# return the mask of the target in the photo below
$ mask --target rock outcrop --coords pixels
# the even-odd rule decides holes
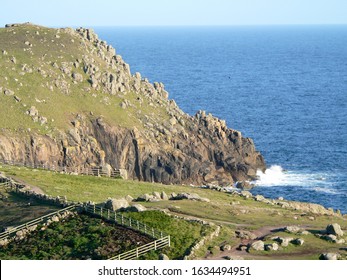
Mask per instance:
[[[257,169],[265,170],[265,163],[261,154],[256,151],[253,141],[242,136],[241,132],[227,128],[225,122],[201,111],[194,116],[190,116],[181,111],[173,100],[168,99],[168,93],[162,83],[151,84],[138,73],[132,75],[129,67],[115,49],[102,40],[90,29],[78,28],[50,29],[29,24],[16,24],[0,31],[0,66],[7,71],[9,77],[0,80],[2,90],[0,106],[16,106],[9,117],[14,127],[4,127],[0,133],[0,160],[8,160],[28,164],[40,164],[73,167],[78,170],[85,167],[100,166],[123,170],[129,179],[160,182],[167,184],[201,184],[214,183],[218,185],[230,185],[237,181],[245,181],[255,179]],[[8,49],[2,42],[12,42],[12,49]],[[33,125],[28,127],[21,123],[23,118]],[[23,66],[18,70],[13,67],[14,63]],[[14,88],[8,80],[18,81]],[[17,117],[15,113],[22,111],[23,115]],[[21,57],[29,57],[26,61]],[[20,56],[25,51],[26,55]]]

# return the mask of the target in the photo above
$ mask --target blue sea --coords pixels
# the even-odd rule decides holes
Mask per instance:
[[[114,46],[116,50],[131,67],[131,73],[139,72],[151,82],[158,81],[163,82],[170,95],[185,112],[192,115],[201,109],[227,121],[228,127],[242,131],[244,136],[253,138],[257,149],[264,155],[268,168],[264,175],[259,173],[260,178],[251,192],[273,198],[283,197],[287,199],[317,203],[347,213],[347,26],[276,26],[212,27],[140,27],[94,28],[101,39]]]

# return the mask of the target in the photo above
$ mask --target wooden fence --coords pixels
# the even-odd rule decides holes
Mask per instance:
[[[165,247],[168,246],[170,247],[170,237],[169,235],[162,238],[156,240],[134,249],[118,255],[109,259],[110,260],[129,260],[136,259],[150,251],[155,250],[157,250]]]
[[[19,162],[4,160],[0,160],[0,163],[8,165],[16,166],[25,167],[36,169],[42,169],[59,172],[70,173],[74,173],[80,175],[103,176],[115,178],[117,178],[121,177],[121,174],[119,169],[111,170],[110,173],[104,170],[100,167],[69,167],[56,165],[48,163],[44,164],[34,163]]]
[[[77,205],[71,205],[67,207],[54,212],[40,217],[36,219],[30,221],[24,224],[20,225],[16,227],[11,228],[8,230],[4,232],[0,233],[0,240],[3,240],[14,235],[19,231],[24,229],[28,229],[31,227],[39,224],[46,221],[52,217],[59,214],[64,212],[69,211],[75,210],[75,209]]]

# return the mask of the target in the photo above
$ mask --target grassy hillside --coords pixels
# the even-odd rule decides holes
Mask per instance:
[[[226,243],[236,246],[240,240],[235,237],[235,231],[242,230],[261,231],[265,229],[280,229],[290,225],[295,225],[314,232],[319,232],[325,229],[328,224],[335,223],[340,224],[343,230],[347,230],[347,221],[345,216],[330,216],[311,213],[299,210],[286,209],[276,205],[270,205],[263,202],[256,201],[252,198],[247,199],[239,196],[216,191],[185,186],[169,186],[160,184],[96,177],[68,175],[42,170],[33,170],[28,168],[18,167],[1,166],[0,171],[11,177],[23,180],[33,186],[37,186],[47,194],[52,195],[66,195],[68,200],[81,201],[91,200],[100,203],[110,197],[118,198],[130,195],[135,198],[145,193],[160,192],[164,191],[168,194],[182,192],[195,193],[210,200],[210,202],[183,200],[148,202],[137,202],[152,210],[161,209],[173,215],[212,222],[222,226],[222,235],[206,244],[198,253],[200,257],[205,257],[209,247],[212,251],[215,245],[219,246]],[[185,221],[178,222],[171,218],[165,218],[162,213],[148,212],[130,214],[135,218],[145,222],[172,235],[174,247],[166,252],[176,258],[205,235],[214,229],[194,226]],[[317,259],[317,255],[325,250],[340,251],[341,245],[325,241],[310,234],[308,237],[304,236],[305,242],[303,248],[292,245],[278,252],[255,252],[245,255],[244,258],[257,259],[269,258],[282,259]],[[209,258],[217,257],[221,252],[216,251]],[[267,239],[270,243],[270,237],[279,233],[267,234]],[[300,237],[295,234],[291,234],[296,238]]]
[[[101,89],[92,88],[89,80],[90,76],[84,70],[85,63],[81,60],[89,54],[101,73],[108,70],[104,61],[96,55],[97,47],[83,43],[80,38],[64,32],[59,29],[54,29],[32,25],[23,25],[13,28],[0,28],[0,67],[1,71],[0,82],[1,91],[8,89],[12,91],[13,95],[8,96],[2,93],[0,95],[0,111],[5,117],[0,119],[0,127],[11,131],[22,132],[26,131],[29,127],[40,134],[51,133],[58,129],[65,130],[69,125],[71,119],[79,113],[92,117],[103,116],[110,125],[118,125],[126,127],[143,127],[139,116],[150,115],[162,121],[169,118],[167,113],[162,107],[152,108],[147,99],[143,99],[140,104],[135,93],[130,91],[122,95],[113,95],[107,94]],[[40,116],[47,118],[47,123],[42,125],[38,122],[33,122],[31,117],[26,112],[34,105]],[[120,105],[126,99],[132,104],[125,111]],[[82,81],[76,82],[72,76],[73,72],[81,75]],[[61,90],[59,83],[65,83],[68,88],[68,93]]]

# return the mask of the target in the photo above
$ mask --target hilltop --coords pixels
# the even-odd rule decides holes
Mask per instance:
[[[225,122],[201,111],[194,116],[186,115],[169,96],[163,84],[158,82],[151,83],[139,73],[132,74],[129,66],[115,50],[90,29],[80,28],[76,29],[68,28],[53,29],[27,23],[8,25],[0,30],[0,128],[0,159],[20,162],[26,165],[35,164],[56,165],[76,168],[77,172],[84,167],[101,166],[106,169],[116,168],[126,170],[128,179],[161,182],[167,184],[211,184],[228,185],[238,181],[254,179],[258,169],[265,170],[266,166],[263,157],[255,148],[252,139],[243,137],[241,132],[228,128]]]

